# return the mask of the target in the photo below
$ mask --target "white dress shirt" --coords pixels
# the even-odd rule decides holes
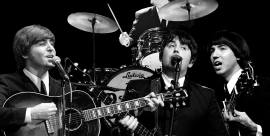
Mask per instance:
[[[171,81],[175,79],[173,79],[171,78],[166,75],[167,74],[162,73],[162,77],[164,81],[166,86],[169,87],[171,87]],[[180,78],[178,79],[179,87],[182,87],[184,83],[185,79],[185,77]]]
[[[49,92],[49,74],[47,71],[41,79],[29,72],[29,71],[24,68],[23,71],[28,78],[36,85],[40,92],[41,92],[41,80],[44,82],[46,89],[46,93],[48,96]],[[31,116],[31,108],[27,108],[26,112],[25,123],[28,123],[32,121]]]

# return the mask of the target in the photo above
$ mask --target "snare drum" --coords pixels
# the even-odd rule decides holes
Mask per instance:
[[[137,52],[136,62],[140,64],[141,66],[149,68],[154,71],[160,71],[161,69],[161,63],[159,59],[159,53],[162,47],[161,47],[162,45],[161,44],[165,37],[168,33],[169,32],[165,30],[167,29],[161,29],[158,27],[154,28],[149,29],[142,34],[139,38],[137,48],[138,54]]]

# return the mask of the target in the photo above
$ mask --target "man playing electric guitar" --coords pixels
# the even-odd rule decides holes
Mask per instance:
[[[227,92],[231,95],[226,101],[229,101],[229,105],[225,105],[225,108],[223,114],[225,120],[229,125],[230,135],[235,136],[250,136],[248,135],[257,136],[269,136],[270,134],[270,79],[262,77],[254,77],[254,69],[251,77],[245,77],[240,76],[243,70],[249,65],[250,58],[250,51],[248,46],[244,38],[237,33],[226,30],[222,30],[215,33],[211,39],[207,47],[207,50],[210,55],[210,59],[213,67],[217,75],[221,77],[226,83]],[[248,82],[241,90],[241,85],[238,84],[242,78],[251,78],[252,82]]]
[[[162,72],[147,79],[132,80],[128,83],[127,88],[123,97],[123,101],[130,100],[138,97],[147,96],[146,98],[149,102],[149,108],[138,109],[138,114],[134,116],[127,116],[119,121],[124,127],[132,132],[138,127],[137,122],[141,123],[150,129],[155,127],[158,129],[156,134],[160,136],[164,136],[172,134],[174,136],[195,136],[199,135],[212,136],[228,136],[219,107],[215,98],[215,94],[212,89],[202,86],[192,81],[186,76],[188,69],[192,67],[197,58],[197,51],[198,47],[193,37],[188,33],[178,29],[168,31],[168,38],[163,39],[161,47],[162,47],[159,58],[162,63]],[[178,103],[168,103],[164,102],[156,96],[157,93],[171,91],[169,88],[173,85],[177,89],[174,85],[179,83],[179,87],[186,88],[187,96],[188,100]],[[175,72],[178,64],[180,68],[179,73]],[[172,113],[174,113],[174,118],[170,118]],[[174,62],[175,58],[180,61]],[[172,84],[172,81],[176,81],[176,83]],[[171,124],[173,124],[171,128]]]

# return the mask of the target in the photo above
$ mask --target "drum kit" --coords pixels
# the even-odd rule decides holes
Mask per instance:
[[[159,60],[159,53],[161,41],[163,37],[166,33],[155,28],[152,28],[144,32],[139,38],[137,42],[137,49],[133,56],[132,60],[134,65],[125,67],[120,69],[114,68],[95,68],[95,33],[111,33],[117,31],[119,28],[122,33],[121,28],[118,23],[109,5],[108,5],[114,17],[115,21],[107,17],[98,14],[92,13],[81,12],[70,14],[67,19],[69,24],[78,29],[88,32],[93,33],[93,68],[90,70],[88,70],[88,74],[93,74],[92,80],[99,85],[103,85],[116,88],[119,88],[120,92],[113,92],[107,91],[107,93],[114,93],[116,100],[116,102],[120,102],[121,98],[123,94],[127,84],[130,80],[144,78],[151,76],[157,71],[161,70],[161,63]],[[218,8],[218,3],[214,0],[176,0],[167,4],[160,8],[158,13],[160,17],[166,20],[173,21],[188,21],[203,17],[209,14]]]

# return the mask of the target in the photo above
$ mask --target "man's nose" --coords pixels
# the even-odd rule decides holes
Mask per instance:
[[[174,49],[173,53],[179,53],[177,45]]]
[[[215,51],[212,52],[211,57],[214,59],[218,58],[219,54],[219,52],[215,50]]]
[[[48,50],[50,52],[55,52],[55,50],[54,46],[49,43],[48,47],[49,45]]]

